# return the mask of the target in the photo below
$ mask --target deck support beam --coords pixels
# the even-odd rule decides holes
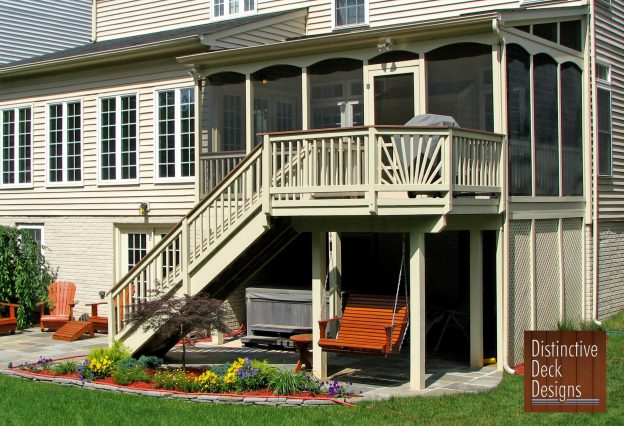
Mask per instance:
[[[325,278],[327,274],[327,233],[323,232],[313,232],[312,235],[312,331],[313,336],[312,340],[313,372],[314,376],[319,379],[323,379],[327,377],[327,355],[318,344],[320,337],[319,321],[327,318],[325,298]]]
[[[425,284],[425,232],[410,232],[410,309],[409,313],[410,317],[410,388],[413,390],[421,390],[425,389]]]
[[[504,281],[506,274],[505,253],[504,255],[505,241],[505,235],[506,229],[500,228],[497,233],[496,246],[496,254],[497,258],[496,265],[496,301],[497,345],[496,360],[497,358],[497,370],[503,371],[504,349],[505,338],[504,333],[504,320],[506,313],[506,309],[504,305]]]
[[[470,366],[473,368],[479,368],[483,366],[483,240],[481,230],[470,230]]]

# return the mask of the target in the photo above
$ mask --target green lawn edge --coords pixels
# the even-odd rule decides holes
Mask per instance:
[[[433,424],[442,425],[522,425],[561,424],[572,425],[601,424],[608,425],[624,423],[624,353],[624,334],[609,334],[607,349],[607,412],[592,414],[550,413],[523,413],[523,384],[522,377],[505,374],[501,384],[493,390],[481,393],[434,397],[394,398],[386,401],[361,403],[352,408],[340,406],[309,408],[254,406],[227,404],[210,404],[155,398],[83,389],[44,383],[38,383],[0,375],[0,416],[2,425],[168,425],[172,424],[197,425],[223,424],[234,425],[305,425],[309,424],[338,425],[372,424],[377,425]],[[624,331],[624,311],[603,322],[606,330]]]

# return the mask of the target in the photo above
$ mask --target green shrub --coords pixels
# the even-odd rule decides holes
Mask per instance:
[[[60,375],[71,374],[76,372],[78,367],[78,363],[70,360],[54,365],[51,369],[53,375]]]
[[[558,321],[557,326],[557,331],[598,331],[603,330],[603,327],[597,324],[593,320],[588,320],[580,321],[576,322],[568,319],[564,319],[563,321]]]
[[[557,326],[557,330],[560,331],[573,331],[578,329],[576,324],[572,321],[567,319],[562,320],[564,321],[558,321]]]
[[[320,385],[313,377],[306,373],[302,373],[289,370],[282,370],[274,373],[268,385],[272,388],[275,395],[290,395],[305,392],[309,392],[316,394],[320,392]]]
[[[29,232],[10,227],[0,226],[0,301],[21,304],[16,313],[18,327],[23,328],[37,322],[36,303],[42,301],[47,301],[48,287],[56,278],[56,272],[45,259],[40,246]],[[0,307],[0,313],[5,314],[4,310],[9,308]]]
[[[156,372],[152,378],[152,382],[156,384],[156,387],[169,390],[176,390],[186,392],[195,392],[200,389],[200,385],[182,369],[176,369],[172,370],[161,370]]]
[[[580,322],[580,330],[585,331],[599,331],[604,330],[604,327],[595,323],[593,320],[586,320]]]
[[[217,376],[224,377],[227,373],[231,366],[230,362],[225,364],[221,364],[210,367],[210,371],[214,372]]]
[[[117,362],[116,367],[118,369],[131,369],[135,367],[140,365],[139,361],[135,358],[124,358]]]
[[[160,368],[163,363],[163,359],[159,357],[155,356],[150,356],[142,355],[138,360],[139,366],[140,364],[143,368],[150,369],[155,369]]]
[[[105,348],[98,348],[92,349],[90,353],[87,357],[87,360],[100,359],[106,358],[116,365],[120,360],[131,358],[131,354],[128,348],[123,345],[123,343],[114,340],[111,347]]]
[[[128,368],[123,368],[119,366],[115,370],[112,375],[114,382],[120,385],[126,385],[131,384],[137,382],[147,382],[151,380],[149,376],[140,365],[135,365],[134,367]]]

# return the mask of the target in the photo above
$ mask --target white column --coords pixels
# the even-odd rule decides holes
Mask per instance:
[[[312,235],[312,323],[313,337],[312,341],[313,367],[313,374],[319,379],[323,379],[327,377],[327,357],[326,353],[322,351],[318,343],[320,336],[319,320],[327,319],[325,300],[325,284],[327,252],[327,233],[313,232]]]
[[[483,251],[482,234],[480,230],[471,230],[470,233],[470,364],[472,368],[483,367]]]
[[[250,153],[254,146],[255,136],[254,132],[253,113],[254,108],[253,103],[253,87],[252,83],[251,74],[246,74],[245,85],[245,126],[246,130],[245,137],[245,147],[246,153]]]
[[[425,389],[425,234],[422,232],[411,232],[410,237],[410,347],[410,388],[413,390],[420,390]]]
[[[339,233],[334,232],[329,233],[329,237],[331,248],[329,263],[329,292],[328,296],[329,302],[329,317],[340,317],[342,313],[341,288],[342,267],[341,260],[341,238]],[[332,322],[329,329],[334,337],[337,330],[337,322]]]

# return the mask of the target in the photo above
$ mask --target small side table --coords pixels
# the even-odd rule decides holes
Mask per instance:
[[[290,339],[294,344],[299,353],[299,359],[295,368],[296,373],[301,370],[302,366],[305,366],[308,370],[312,370],[311,354],[308,348],[312,341],[312,334],[298,334],[290,337]]]

